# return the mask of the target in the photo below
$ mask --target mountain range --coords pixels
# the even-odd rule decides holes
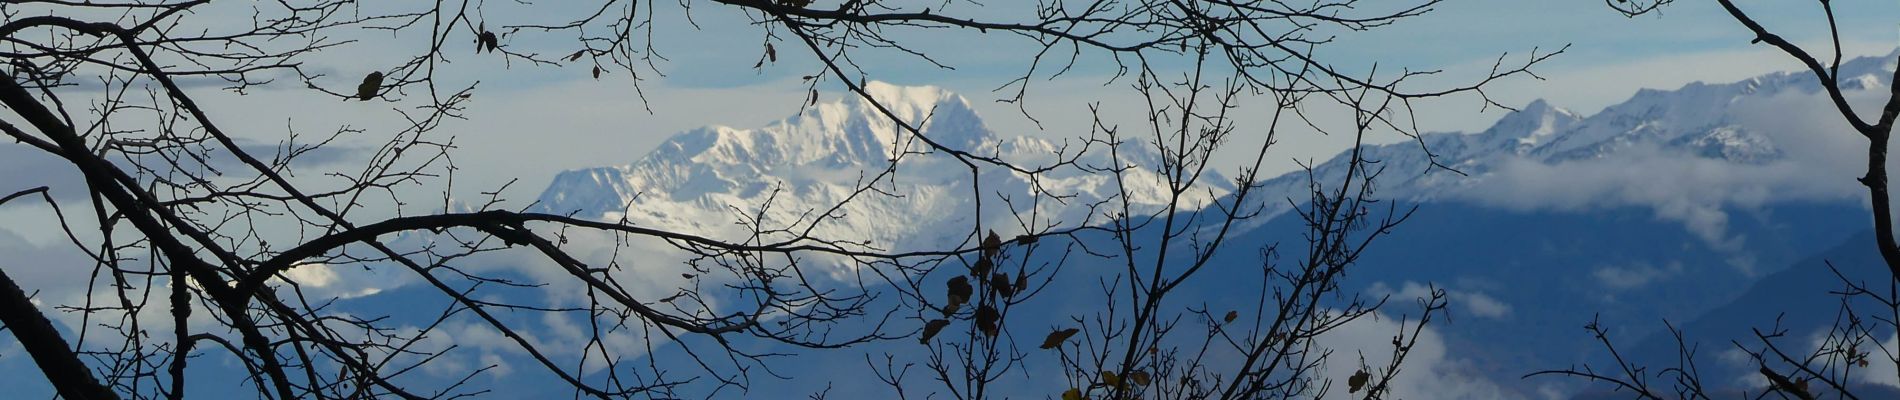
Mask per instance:
[[[1400,206],[1418,206],[1417,214],[1367,252],[1342,283],[1346,290],[1393,298],[1391,313],[1398,316],[1426,284],[1449,291],[1452,319],[1433,327],[1437,349],[1398,387],[1405,398],[1560,398],[1590,390],[1588,381],[1520,377],[1529,372],[1606,362],[1606,354],[1581,327],[1595,319],[1647,363],[1673,361],[1661,334],[1667,320],[1714,348],[1727,346],[1725,333],[1761,324],[1764,310],[1821,304],[1826,292],[1789,297],[1827,287],[1821,260],[1867,264],[1865,254],[1854,253],[1868,226],[1851,133],[1822,123],[1830,108],[1798,106],[1819,101],[1812,75],[1790,71],[1721,84],[1693,83],[1674,90],[1645,90],[1589,116],[1536,100],[1509,113],[1484,132],[1425,133],[1413,140],[1360,148],[1381,169],[1378,194]],[[758,224],[775,227],[810,226],[812,236],[859,240],[897,251],[974,242],[971,215],[987,226],[1018,226],[1011,217],[1033,209],[1040,225],[1104,224],[1113,216],[1088,208],[1117,194],[1117,185],[1104,174],[1062,170],[1035,177],[1000,168],[972,168],[907,136],[861,98],[815,104],[784,120],[749,129],[714,126],[678,133],[630,164],[564,171],[540,195],[531,210],[740,239],[751,229],[728,222],[759,214]],[[871,83],[866,92],[938,143],[1032,168],[1074,157],[1081,165],[1159,165],[1157,152],[1138,143],[1121,144],[1114,159],[1100,149],[1080,153],[1083,143],[992,132],[964,98],[938,88]],[[1235,235],[1231,247],[1173,301],[1182,306],[1212,304],[1257,292],[1260,246],[1302,244],[1303,220],[1288,212],[1306,198],[1307,174],[1293,173],[1265,180],[1253,200],[1267,212]],[[758,393],[810,393],[824,389],[841,398],[888,396],[880,385],[837,385],[841,374],[863,375],[866,357],[917,345],[899,339],[838,350],[803,352],[786,379],[754,380]],[[1850,60],[1840,68],[1852,96],[1884,94],[1894,67],[1891,56]],[[1099,294],[1092,283],[1053,287],[1028,308],[1038,315],[1074,315]],[[1128,174],[1129,201],[1139,210],[1165,205],[1165,185],[1159,174],[1138,167]],[[1218,175],[1197,180],[1196,205],[1230,201],[1234,183]],[[1714,381],[1747,384],[1745,364],[1710,355]],[[1336,181],[1348,162],[1343,154],[1313,167],[1317,180]],[[1090,282],[1097,272],[1065,270],[1059,281]],[[1053,387],[1024,383],[1016,395],[1045,396]],[[1023,204],[1038,193],[1056,193],[1067,200]],[[497,394],[532,389],[494,381]],[[1110,241],[1102,235],[1077,235],[1076,241]],[[1799,319],[1806,331],[1827,320]],[[895,328],[922,324],[904,319]]]
[[[646,156],[628,165],[571,170],[559,174],[535,202],[534,210],[708,234],[744,235],[748,233],[724,223],[737,213],[765,207],[768,220],[787,225],[810,221],[829,211],[832,216],[812,227],[811,236],[878,243],[889,248],[910,249],[960,243],[972,234],[970,216],[979,213],[975,196],[992,196],[980,212],[986,226],[1012,225],[1014,215],[1037,211],[1043,225],[1071,226],[1103,221],[1086,208],[1120,193],[1112,176],[1063,167],[1034,177],[1001,168],[974,169],[907,134],[861,97],[816,104],[793,116],[754,130],[712,126],[675,134]],[[966,99],[935,87],[906,87],[873,81],[864,89],[904,121],[921,121],[919,131],[939,144],[1033,169],[1068,161],[1103,169],[1113,165],[1106,150],[1081,151],[1083,143],[1051,141],[1030,136],[1000,137],[985,126]],[[1167,186],[1159,173],[1137,168],[1124,177],[1129,200],[1139,211],[1167,204]],[[1147,146],[1124,144],[1118,150],[1120,164],[1159,165],[1159,153]],[[1206,189],[1192,192],[1204,203],[1230,192],[1234,184],[1216,173],[1197,182]],[[1030,204],[1038,191],[1066,199]]]

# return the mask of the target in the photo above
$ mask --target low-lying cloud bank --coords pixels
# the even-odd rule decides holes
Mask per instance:
[[[1865,189],[1855,180],[1866,172],[1866,140],[1852,131],[1827,99],[1816,94],[1788,93],[1769,97],[1741,97],[1731,104],[1721,124],[1735,126],[1770,138],[1783,157],[1761,163],[1745,164],[1667,151],[1652,145],[1638,144],[1602,157],[1546,163],[1519,157],[1506,157],[1496,160],[1492,169],[1471,186],[1449,196],[1455,199],[1514,210],[1583,212],[1618,207],[1650,208],[1658,219],[1677,222],[1715,249],[1743,253],[1748,238],[1728,233],[1733,211],[1759,209],[1778,202],[1865,202]],[[1851,91],[1850,101],[1859,105],[1876,104],[1880,99],[1875,91]],[[1750,273],[1750,261],[1744,257],[1730,262]]]

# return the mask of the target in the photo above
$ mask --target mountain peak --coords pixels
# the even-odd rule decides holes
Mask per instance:
[[[920,117],[925,115],[919,112],[927,112],[942,105],[962,105],[966,102],[962,97],[942,88],[930,85],[914,86],[904,86],[881,81],[870,81],[862,85],[863,90],[870,98],[883,104],[901,117]],[[918,115],[902,115],[916,112]],[[852,99],[861,101],[860,97]],[[914,118],[904,118],[909,121]]]
[[[711,201],[709,196],[736,196],[744,199],[781,183],[799,187],[810,183],[830,181],[832,175],[858,177],[846,171],[876,170],[889,164],[899,153],[931,151],[892,117],[940,145],[970,152],[997,140],[964,98],[935,86],[904,86],[875,81],[864,84],[864,95],[850,94],[802,108],[799,113],[757,128],[746,129],[721,126],[708,126],[674,134],[642,158],[627,165],[586,169],[563,172],[542,196],[543,208],[558,212],[586,210],[592,213],[621,210],[638,192],[678,201]]]
[[[843,149],[842,157],[839,162],[879,162],[888,160],[894,147],[908,143],[918,146],[923,144],[912,142],[909,130],[899,127],[891,117],[916,130],[935,142],[951,148],[969,149],[994,140],[992,133],[984,126],[981,118],[963,97],[936,86],[905,86],[871,80],[862,86],[864,95],[847,94],[836,100],[818,103],[804,108],[797,114],[758,129],[737,131],[739,136],[761,136],[802,149]],[[815,161],[809,158],[789,161]]]
[[[1545,100],[1540,98],[1503,117],[1484,133],[1497,146],[1516,152],[1521,152],[1548,141],[1548,137],[1568,129],[1583,120],[1580,116],[1568,110],[1552,106]]]
[[[1890,77],[1896,68],[1896,61],[1900,61],[1900,47],[1893,52],[1885,55],[1858,57],[1842,62],[1839,69],[1839,75],[1842,79],[1865,76]]]
[[[1865,56],[1846,59],[1833,71],[1842,88],[1848,90],[1884,90],[1893,76],[1896,66],[1900,66],[1900,48],[1893,52],[1885,55]],[[1729,85],[1710,85],[1718,87],[1736,87],[1735,93],[1740,95],[1771,94],[1790,89],[1805,93],[1817,93],[1820,89],[1812,71],[1803,68],[1798,70],[1776,72],[1762,75]]]
[[[1539,98],[1534,100],[1520,109],[1521,112],[1542,112],[1554,108],[1548,103],[1546,99]]]
[[[874,243],[896,249],[956,242],[971,223],[1004,224],[1021,212],[1034,213],[1039,220],[1083,223],[1105,217],[1090,206],[1121,197],[1139,211],[1163,207],[1175,198],[1166,177],[1150,168],[1132,168],[1121,174],[1099,174],[1084,168],[1058,168],[1033,177],[996,167],[971,175],[966,165],[925,145],[893,118],[941,145],[1030,166],[1052,165],[1067,156],[1064,145],[1029,136],[995,137],[963,98],[939,87],[865,83],[862,94],[848,93],[803,109],[799,114],[755,128],[705,127],[676,134],[633,164],[564,171],[544,190],[535,207],[540,211],[716,235],[750,233],[708,221],[728,221],[733,210],[764,206],[758,224],[804,223],[819,214],[813,236]],[[1160,165],[1159,156],[1141,143],[1129,143],[1121,152],[1093,151],[1074,162],[1086,165],[1109,165],[1108,157],[1146,167]],[[1211,174],[1202,177],[1188,204],[1208,204],[1231,190],[1224,178]],[[1009,198],[1060,195],[1066,200],[1001,206],[975,207],[978,199],[992,194]],[[896,173],[878,175],[883,168],[896,168]]]
[[[947,146],[968,149],[993,140],[993,134],[983,126],[982,121],[964,97],[937,86],[904,86],[881,81],[868,81],[863,86],[863,91],[873,100],[882,105],[894,116],[921,131],[932,140]],[[862,97],[853,96],[846,106],[878,122],[889,123],[889,118]]]
[[[993,140],[993,135],[963,97],[934,86],[902,86],[874,81],[862,86],[868,97],[853,95],[804,107],[799,113],[755,129],[741,129],[722,126],[710,126],[676,134],[633,166],[657,163],[684,165],[745,166],[752,172],[795,166],[844,167],[886,163],[900,150],[922,151],[922,143],[915,143],[909,130],[899,127],[892,117],[938,143],[954,148],[969,149]]]

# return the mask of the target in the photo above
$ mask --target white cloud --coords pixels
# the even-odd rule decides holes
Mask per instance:
[[[1549,210],[1583,212],[1616,207],[1647,207],[1658,219],[1677,222],[1714,249],[1730,253],[1729,264],[1746,274],[1753,274],[1753,257],[1745,251],[1747,238],[1728,234],[1732,209],[1756,209],[1776,202],[1863,201],[1864,189],[1854,179],[1865,171],[1865,140],[1854,134],[1828,100],[1820,94],[1787,93],[1766,97],[1747,97],[1736,100],[1727,111],[1728,121],[1769,138],[1784,157],[1766,163],[1746,165],[1667,152],[1641,144],[1598,159],[1569,160],[1551,164],[1520,158],[1505,158],[1497,162],[1494,170],[1473,186],[1454,196],[1482,204],[1520,210]],[[1867,111],[1885,94],[1876,91],[1849,92],[1850,102]],[[1616,280],[1623,271],[1612,271],[1598,277],[1609,284],[1641,282]]]
[[[1716,353],[1716,358],[1723,366],[1731,367],[1723,371],[1740,371],[1729,377],[1709,377],[1716,380],[1719,385],[1727,385],[1733,387],[1747,387],[1751,388],[1766,387],[1769,383],[1766,378],[1755,372],[1753,360],[1746,350],[1728,344]]]
[[[301,293],[310,300],[345,299],[364,297],[401,287],[419,281],[408,268],[394,263],[378,263],[366,268],[362,266],[334,266],[323,263],[310,263],[296,266],[271,279],[272,283],[282,287],[293,281]]]
[[[1454,314],[1467,314],[1474,317],[1497,319],[1508,317],[1513,309],[1510,305],[1477,290],[1455,290],[1443,287],[1438,288],[1446,291],[1449,306]],[[1412,281],[1404,281],[1396,291],[1384,282],[1376,282],[1366,289],[1366,293],[1373,296],[1391,296],[1388,304],[1405,305],[1414,304],[1410,301],[1428,299],[1431,294],[1431,286]]]
[[[103,309],[94,313],[90,324],[84,323],[85,313],[55,309],[57,307],[117,304],[121,299],[111,284],[110,274],[92,275],[94,264],[81,250],[62,240],[37,244],[4,228],[0,228],[0,254],[7,257],[0,260],[0,266],[15,283],[32,297],[31,301],[45,317],[72,332],[85,330],[85,337],[94,338],[84,344],[87,350],[114,351],[119,342],[95,339],[117,337],[123,333],[103,321],[114,321],[124,316],[121,311]],[[148,304],[133,316],[144,329],[169,332],[174,320],[166,299],[170,282],[167,277],[157,276],[149,279],[132,280],[126,294],[131,302]],[[219,326],[212,313],[195,302],[187,324],[196,331],[210,331]],[[147,340],[150,344],[167,343],[174,337],[167,335],[151,335]],[[91,279],[100,289],[90,293],[85,291]],[[80,335],[68,334],[67,340],[77,345]],[[134,260],[122,265],[139,265],[144,263]]]
[[[1428,326],[1421,332],[1416,345],[1401,364],[1400,371],[1391,383],[1388,397],[1421,400],[1448,399],[1493,399],[1519,397],[1478,372],[1475,360],[1460,357],[1448,346],[1440,333]],[[1399,318],[1381,313],[1353,321],[1316,338],[1316,344],[1333,352],[1322,367],[1322,376],[1333,381],[1330,391],[1314,397],[1341,396],[1345,395],[1347,379],[1360,368],[1360,359],[1377,369],[1389,363],[1393,336],[1403,331],[1409,334],[1417,319],[1411,319],[1402,325]]]
[[[1592,271],[1592,276],[1605,286],[1612,289],[1621,290],[1636,288],[1680,275],[1684,269],[1683,265],[1677,261],[1671,261],[1666,266],[1658,267],[1641,262],[1626,266],[1603,265]]]
[[[1896,368],[1893,358],[1900,355],[1900,338],[1890,333],[1887,338],[1876,344],[1869,336],[1852,339],[1867,340],[1854,349],[1868,353],[1867,367],[1856,366],[1848,379],[1851,384],[1869,384],[1900,388],[1900,368]],[[1770,386],[1768,379],[1757,371],[1760,364],[1747,352],[1761,350],[1761,342],[1750,339],[1741,342],[1749,346],[1750,351],[1728,344],[1715,355],[1721,369],[1704,369],[1704,371],[1721,371],[1730,375],[1704,378],[1720,378],[1719,382],[1733,387],[1758,388]],[[1837,336],[1829,336],[1831,328],[1818,328],[1805,334],[1794,334],[1774,340],[1782,350],[1795,355],[1808,354],[1819,349],[1830,349],[1849,346],[1854,342]],[[1838,359],[1829,358],[1815,361],[1809,366],[1821,371],[1824,363],[1834,363],[1826,366],[1826,371],[1838,372],[1842,365]],[[1771,362],[1771,366],[1787,374],[1789,368],[1787,364]]]
[[[1453,295],[1454,301],[1461,301],[1468,312],[1475,316],[1486,318],[1502,318],[1510,315],[1511,309],[1509,305],[1482,293],[1474,292],[1459,292]]]
[[[338,281],[338,275],[326,264],[317,263],[304,265],[286,271],[281,275],[291,282],[310,287],[321,288],[329,287]]]
[[[1743,165],[1666,153],[1652,148],[1636,147],[1609,157],[1547,164],[1518,158],[1505,159],[1489,176],[1458,196],[1483,204],[1522,210],[1590,211],[1604,208],[1634,206],[1651,208],[1659,219],[1679,222],[1713,248],[1737,251],[1746,239],[1726,235],[1729,216],[1724,207],[1756,208],[1774,201],[1805,201],[1850,199],[1859,194],[1851,174],[1840,174],[1800,160],[1784,160],[1761,165]]]
[[[1869,352],[1868,359],[1869,364],[1855,375],[1861,383],[1875,384],[1896,387],[1900,387],[1900,366],[1897,366],[1893,359],[1900,356],[1900,336],[1890,334],[1887,339],[1883,341],[1877,346],[1866,346],[1859,350]]]
[[[451,321],[438,326],[409,347],[410,354],[396,355],[397,365],[406,362],[417,362],[429,357],[435,359],[419,365],[422,371],[433,377],[458,379],[477,369],[494,366],[483,373],[493,378],[506,378],[516,371],[512,363],[519,362],[535,363],[518,344],[484,323],[471,321]],[[536,345],[545,354],[563,354],[574,350],[556,345],[552,346],[538,340],[534,329],[517,329],[516,332]],[[411,336],[419,334],[420,328],[413,326],[404,326],[396,330]],[[386,357],[390,355],[385,353],[375,356]]]

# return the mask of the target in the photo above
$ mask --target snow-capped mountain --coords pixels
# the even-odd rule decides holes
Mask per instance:
[[[1643,89],[1627,100],[1586,116],[1539,100],[1510,113],[1481,133],[1428,133],[1416,140],[1359,148],[1383,172],[1375,184],[1380,197],[1422,206],[1417,214],[1369,252],[1343,286],[1374,293],[1426,281],[1452,292],[1454,321],[1440,327],[1453,351],[1518,399],[1579,388],[1582,382],[1519,379],[1528,372],[1591,363],[1603,366],[1604,351],[1579,326],[1598,320],[1628,349],[1657,356],[1652,366],[1673,366],[1673,337],[1661,334],[1664,320],[1722,331],[1690,333],[1707,348],[1726,347],[1731,334],[1747,335],[1745,323],[1770,324],[1776,315],[1763,307],[1775,293],[1750,287],[1789,290],[1788,281],[1835,283],[1815,257],[1867,227],[1864,193],[1854,181],[1864,167],[1864,141],[1846,128],[1809,71],[1790,71],[1728,83],[1692,83],[1675,90]],[[1897,53],[1842,63],[1840,77],[1847,99],[1857,107],[1876,106],[1891,86]],[[1299,243],[1300,219],[1282,215],[1261,222],[1238,243]],[[1296,173],[1269,180],[1257,200],[1273,211],[1289,197],[1304,201],[1307,176]],[[1319,178],[1332,185],[1344,173],[1348,155],[1342,154],[1314,167]],[[1833,300],[1821,285],[1805,284],[1803,298]],[[1232,291],[1210,287],[1199,292],[1222,293]]]
[[[1452,132],[1422,134],[1421,140],[1363,147],[1365,158],[1379,161],[1386,172],[1380,184],[1385,195],[1419,200],[1436,198],[1483,180],[1508,160],[1549,164],[1614,158],[1634,151],[1686,157],[1743,165],[1762,165],[1785,159],[1784,143],[1776,143],[1775,134],[1829,135],[1825,132],[1773,132],[1775,128],[1750,125],[1757,108],[1743,106],[1785,95],[1816,95],[1820,90],[1812,73],[1804,70],[1772,73],[1737,82],[1715,84],[1695,82],[1674,90],[1641,89],[1629,99],[1588,117],[1538,99],[1505,116],[1486,131],[1475,133]],[[1859,58],[1842,63],[1839,72],[1842,89],[1850,93],[1881,93],[1890,87],[1897,54]],[[1317,167],[1322,176],[1337,176],[1347,159],[1344,153]],[[1301,187],[1304,176],[1291,175],[1278,178],[1270,186]],[[1433,167],[1433,162],[1457,170],[1468,177]]]
[[[536,211],[566,214],[704,234],[744,234],[729,222],[742,213],[751,213],[769,203],[766,225],[778,228],[797,226],[822,218],[812,232],[819,237],[868,241],[886,248],[959,243],[973,231],[971,216],[981,195],[984,224],[999,231],[1019,230],[1011,214],[1037,208],[1037,224],[1058,223],[1067,226],[1092,222],[1088,206],[1113,197],[1120,192],[1111,176],[1064,167],[1043,174],[1033,181],[1023,174],[982,164],[974,181],[971,168],[907,133],[863,98],[854,97],[815,105],[788,118],[753,129],[712,126],[678,133],[632,164],[566,171],[557,176],[537,201]],[[907,87],[872,81],[865,90],[900,119],[919,128],[926,137],[942,145],[1033,169],[1074,157],[1082,145],[1023,136],[1005,137],[990,131],[964,98],[933,86]],[[1157,207],[1168,200],[1162,177],[1148,169],[1134,169],[1126,176],[1128,199],[1139,207]],[[1122,163],[1150,167],[1158,164],[1158,154],[1152,148],[1125,143],[1120,150]],[[1207,176],[1202,183],[1209,189],[1195,192],[1202,203],[1227,193],[1231,183],[1218,176]],[[1106,151],[1098,146],[1081,156],[1079,163],[1099,168],[1111,165]],[[1037,190],[1068,198],[1058,203],[1046,197],[1032,206]],[[895,162],[893,174],[877,175]]]
[[[1865,224],[1852,172],[1810,167],[1825,160],[1857,166],[1857,154],[1817,153],[1798,140],[1835,135],[1853,139],[1850,132],[1787,131],[1756,114],[1779,98],[1817,101],[1812,74],[1797,70],[1728,83],[1693,83],[1674,90],[1642,90],[1624,102],[1587,116],[1538,100],[1515,110],[1481,133],[1427,133],[1416,141],[1361,147],[1365,158],[1382,168],[1377,195],[1406,204],[1423,204],[1418,214],[1369,251],[1341,284],[1349,290],[1398,296],[1425,282],[1450,291],[1454,319],[1432,328],[1443,335],[1447,362],[1417,367],[1436,378],[1483,381],[1509,398],[1576,391],[1579,382],[1520,379],[1526,372],[1600,361],[1601,352],[1580,328],[1595,317],[1630,344],[1661,331],[1660,320],[1686,321],[1718,308],[1759,280],[1839,243]],[[539,210],[672,228],[720,232],[736,213],[770,201],[782,220],[808,219],[847,197],[895,154],[904,154],[894,176],[882,178],[879,189],[899,196],[874,195],[849,202],[839,219],[818,226],[822,235],[862,238],[898,246],[941,246],[967,237],[972,195],[1029,197],[1031,185],[1023,176],[992,168],[971,181],[968,168],[909,139],[858,99],[823,104],[756,130],[712,127],[681,133],[632,164],[563,172],[540,198]],[[1269,207],[1179,296],[1180,304],[1215,304],[1232,295],[1262,290],[1234,277],[1257,276],[1261,260],[1251,248],[1274,243],[1297,247],[1304,226],[1284,200],[1305,200],[1306,174],[1294,173],[1267,180],[1250,201]],[[871,93],[934,139],[1030,166],[1048,164],[1064,144],[1030,137],[1003,137],[988,130],[963,99],[938,89],[875,84]],[[1041,210],[1069,224],[1102,222],[1082,213],[1083,206],[1116,193],[1107,177],[1067,170],[1042,177],[1043,188],[1078,197]],[[799,363],[824,366],[792,380],[765,384],[798,393],[825,389],[836,370],[862,367],[864,356],[906,344],[893,341],[846,352],[805,354]],[[1851,60],[1840,67],[1845,89],[1862,94],[1886,91],[1895,56]],[[1023,306],[1061,316],[1093,293],[1058,287]],[[1153,174],[1140,171],[1131,201],[1153,206],[1162,192]],[[1344,153],[1316,166],[1318,178],[1335,183],[1347,162]],[[1152,166],[1153,151],[1132,146],[1121,151],[1124,160]],[[986,224],[1001,226],[1005,212],[984,203]],[[1224,179],[1213,177],[1203,184],[1225,194]],[[1394,298],[1394,312],[1403,312],[1410,299]],[[1099,165],[1109,160],[1094,153],[1083,162]]]

